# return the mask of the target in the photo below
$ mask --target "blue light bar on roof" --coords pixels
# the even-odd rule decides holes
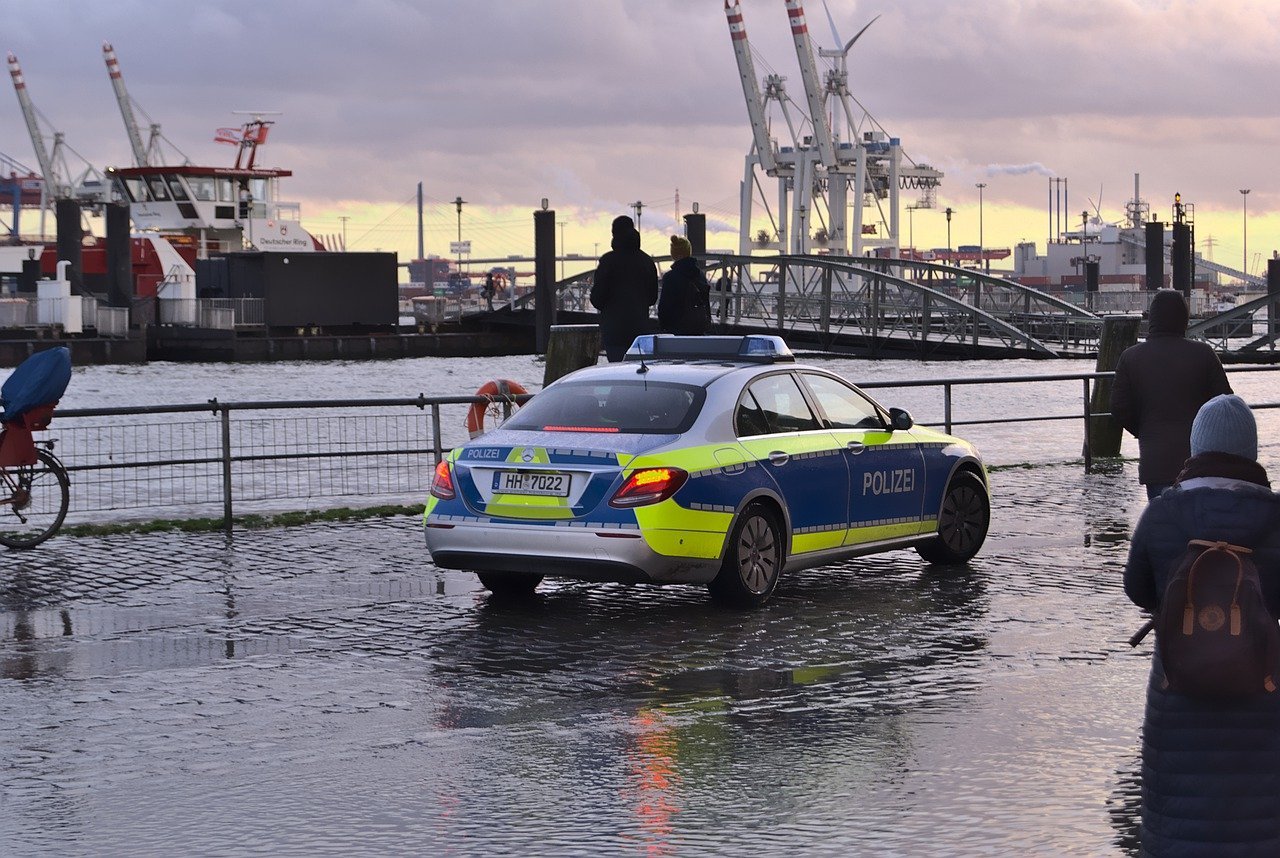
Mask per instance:
[[[636,337],[626,355],[626,360],[709,360],[758,362],[765,363],[794,361],[794,355],[781,337],[768,335],[726,336],[681,336],[669,334],[651,334]]]

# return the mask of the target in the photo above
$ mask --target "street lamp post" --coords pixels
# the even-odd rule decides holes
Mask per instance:
[[[1247,232],[1247,196],[1250,192],[1250,189],[1239,189],[1242,196],[1243,214],[1243,258],[1242,271],[1247,279],[1248,273]]]
[[[559,247],[561,266],[560,278],[563,280],[565,276],[565,256],[564,233],[565,221],[559,221],[557,225],[560,227],[560,247]]]
[[[909,219],[909,250],[911,251],[912,259],[915,260],[915,253],[913,233],[913,221],[914,211],[921,207],[919,206],[909,204],[906,208]]]
[[[984,183],[977,183],[975,186],[979,191],[979,266],[985,273],[989,274],[989,263],[987,263],[984,252],[983,217],[983,191],[987,185]]]
[[[951,237],[951,223],[953,212],[953,208],[947,207],[944,212],[946,218],[947,228],[948,263],[954,264],[951,251],[952,244]]]
[[[458,245],[457,260],[459,276],[461,274],[461,250],[462,246],[461,229],[461,219],[462,207],[467,201],[463,200],[460,195],[453,201],[456,207],[457,217],[457,239]]]

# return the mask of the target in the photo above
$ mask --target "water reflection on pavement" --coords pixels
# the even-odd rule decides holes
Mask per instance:
[[[470,575],[436,570],[427,560],[419,523],[409,518],[217,535],[162,534],[88,539],[57,538],[34,552],[8,554],[0,584],[0,841],[15,854],[317,854],[744,854],[1121,854],[1135,849],[1138,735],[1148,647],[1132,652],[1125,641],[1140,620],[1119,589],[1129,530],[1144,502],[1131,469],[1085,477],[1077,465],[996,471],[992,537],[969,568],[937,571],[906,551],[794,574],[764,611],[743,613],[717,608],[700,589],[550,583],[531,605],[489,599]]]

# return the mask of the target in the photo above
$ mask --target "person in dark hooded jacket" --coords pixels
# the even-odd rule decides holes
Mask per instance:
[[[710,288],[705,276],[692,255],[692,247],[689,240],[681,236],[671,236],[670,244],[672,261],[670,269],[663,276],[657,308],[660,331],[680,335],[703,335],[709,333],[711,322],[709,295]]]
[[[1213,396],[1232,393],[1232,389],[1220,362],[1209,344],[1185,339],[1189,314],[1186,302],[1179,290],[1161,290],[1156,292],[1150,304],[1147,340],[1125,349],[1116,368],[1110,401],[1110,412],[1123,428],[1139,439],[1139,482],[1147,487],[1148,498],[1156,497],[1173,482],[1189,455],[1189,431],[1198,409]]]
[[[612,249],[600,258],[595,274],[589,300],[600,313],[601,339],[609,361],[621,361],[635,337],[650,330],[649,309],[658,299],[658,275],[655,260],[641,249],[640,236],[629,216],[618,216],[612,223]]]
[[[1157,649],[1149,676],[1142,742],[1142,787],[1141,854],[1155,856],[1280,856],[1280,691],[1224,700],[1190,696],[1165,688],[1163,664]],[[1219,540],[1250,548],[1270,616],[1280,616],[1280,495],[1272,494],[1265,469],[1257,462],[1256,422],[1247,404],[1237,395],[1219,395],[1204,405],[1195,418],[1190,434],[1190,458],[1171,489],[1150,501],[1134,532],[1124,573],[1125,592],[1136,605],[1156,613],[1190,539]]]

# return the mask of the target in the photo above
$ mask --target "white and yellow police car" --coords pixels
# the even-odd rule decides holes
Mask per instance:
[[[438,567],[475,571],[489,591],[510,595],[530,594],[545,576],[597,581],[702,584],[719,600],[748,607],[766,603],[783,573],[876,552],[912,546],[927,562],[962,563],[975,556],[986,538],[990,510],[988,478],[977,450],[964,440],[918,425],[902,409],[885,409],[852,384],[828,371],[798,363],[779,337],[685,337],[654,335],[637,338],[623,362],[584,368],[549,385],[499,427],[453,450],[437,469],[424,515],[427,547]]]

